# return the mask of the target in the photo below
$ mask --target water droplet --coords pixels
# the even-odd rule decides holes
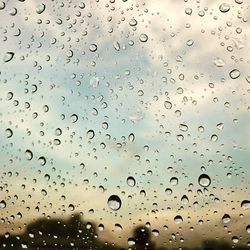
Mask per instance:
[[[123,227],[119,224],[118,223],[116,224],[115,225],[116,230],[121,231],[123,230]]]
[[[167,188],[165,191],[167,195],[171,195],[173,191],[171,190],[173,189]]]
[[[131,246],[135,245],[135,243],[136,243],[134,238],[129,238],[128,241],[128,245]]]
[[[128,186],[133,187],[134,187],[136,183],[135,179],[131,176],[130,175],[127,179],[127,182]]]
[[[97,45],[96,44],[92,44],[89,46],[89,50],[92,52],[98,51],[97,50]]]
[[[46,5],[42,3],[38,5],[36,9],[36,13],[38,14],[42,14],[45,10],[46,9]]]
[[[225,13],[229,11],[230,9],[230,5],[227,3],[223,3],[219,6],[219,10],[223,13]]]
[[[183,195],[181,199],[181,201],[184,205],[188,204],[189,200],[187,196],[185,195]]]
[[[185,12],[187,15],[191,15],[192,13],[192,9],[191,8],[187,8],[186,7]]]
[[[8,138],[12,137],[13,133],[13,131],[9,128],[8,127],[5,131],[6,137]]]
[[[90,84],[93,88],[97,88],[99,85],[100,81],[99,77],[92,77],[90,80]]]
[[[0,209],[6,208],[6,203],[3,199],[0,203]]]
[[[237,79],[240,75],[240,71],[236,69],[232,69],[234,70],[230,71],[229,76],[233,79]]]
[[[27,149],[25,152],[25,155],[27,160],[31,160],[33,158],[33,154],[31,150]]]
[[[72,114],[74,115],[71,115],[71,119],[72,123],[74,123],[78,120],[78,116],[76,114]]]
[[[132,26],[136,26],[137,24],[137,23],[136,19],[132,18],[129,22],[129,25]]]
[[[179,127],[180,130],[184,132],[188,131],[188,126],[184,124],[180,124]]]
[[[211,180],[209,176],[205,174],[201,174],[198,179],[198,181],[199,185],[203,187],[207,187],[211,184]]]
[[[46,164],[46,158],[43,156],[42,156],[38,158],[38,161],[42,167],[43,166]]]
[[[119,196],[115,195],[111,195],[108,200],[108,205],[112,210],[116,211],[120,209],[121,205],[121,198],[120,200]]]
[[[0,4],[0,10],[3,10],[5,7],[5,2],[1,1]]]
[[[231,217],[227,214],[224,214],[223,218],[222,216],[222,222],[225,223],[229,223],[231,221]]]
[[[238,243],[239,242],[239,238],[237,236],[233,236],[232,239],[233,243]]]
[[[157,229],[153,229],[152,232],[152,234],[156,237],[157,237],[161,234],[160,233]]]
[[[135,136],[132,132],[130,135],[129,133],[128,139],[131,143],[132,142],[135,140]]]
[[[241,207],[246,210],[246,209],[250,209],[250,201],[248,200],[243,200],[241,204]]]
[[[176,186],[178,183],[178,178],[177,177],[173,177],[170,179],[170,183],[172,186]]]
[[[214,142],[216,142],[218,140],[218,136],[215,134],[214,133],[211,137],[211,141]]]
[[[70,211],[74,211],[75,209],[74,205],[73,204],[69,204],[68,208],[69,208]]]
[[[222,130],[224,128],[224,124],[223,123],[219,123],[216,125],[217,129]]]
[[[62,134],[62,130],[59,128],[58,127],[55,131],[55,135],[58,136],[60,136]]]
[[[95,132],[93,130],[89,130],[88,132],[87,130],[87,138],[89,139],[93,139],[95,135]]]
[[[213,60],[215,61],[213,61],[215,66],[217,67],[221,67],[225,66],[225,63],[223,59],[218,57]]]
[[[143,33],[143,34],[140,35],[139,40],[142,42],[147,42],[148,40],[148,36],[147,35]]]
[[[46,196],[47,195],[47,191],[44,189],[42,189],[41,192],[43,196]]]
[[[183,222],[183,218],[179,215],[175,216],[174,220],[176,224],[179,224]]]
[[[114,46],[115,50],[119,51],[120,50],[120,46],[119,41],[118,43],[117,41],[113,43],[113,48]]]
[[[6,52],[4,57],[3,60],[5,63],[6,63],[12,60],[15,54],[13,53],[15,52]]]
[[[104,229],[104,225],[103,224],[99,224],[98,226],[98,230],[101,231],[105,230]]]
[[[172,107],[172,103],[168,101],[165,101],[164,103],[164,107],[167,109],[171,109]]]

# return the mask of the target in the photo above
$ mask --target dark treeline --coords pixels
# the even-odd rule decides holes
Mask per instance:
[[[82,222],[80,214],[73,214],[69,220],[49,219],[43,218],[37,220],[27,225],[25,232],[19,235],[9,235],[11,234],[0,235],[0,249],[12,250],[21,249],[45,249],[49,250],[56,249],[62,249],[67,250],[72,249],[89,249],[93,250],[97,249],[104,250],[123,250],[122,248],[111,244],[103,242],[98,239],[97,228],[93,223]],[[156,247],[154,243],[151,240],[151,233],[146,227],[136,227],[130,240],[132,244],[129,249],[136,250],[171,250],[178,249],[180,248],[162,247]],[[189,248],[182,247],[183,250],[224,250],[231,249],[233,248],[229,243],[222,241],[207,240],[203,242],[202,247],[198,248],[195,247]],[[235,246],[233,249],[239,250],[247,250],[247,247]],[[128,249],[128,245],[127,247],[123,249]]]

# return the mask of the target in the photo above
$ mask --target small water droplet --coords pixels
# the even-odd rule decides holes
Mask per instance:
[[[129,133],[128,139],[130,142],[134,142],[135,138],[135,136],[132,132],[130,135]]]
[[[120,50],[120,46],[119,41],[118,43],[117,41],[113,43],[113,48],[114,46],[115,50],[119,51]]]

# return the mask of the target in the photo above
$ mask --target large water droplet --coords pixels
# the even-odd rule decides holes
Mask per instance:
[[[246,210],[246,209],[250,209],[250,201],[248,200],[243,200],[241,204],[241,207]]]
[[[172,103],[168,101],[165,101],[164,103],[164,107],[167,109],[171,109],[172,107]]]
[[[31,150],[27,149],[25,152],[25,155],[27,160],[31,160],[33,158],[33,154]]]
[[[92,52],[98,51],[97,50],[97,45],[96,44],[92,44],[89,46],[89,50]]]
[[[108,200],[108,202],[107,202],[109,207],[113,210],[116,211],[120,209],[121,205],[121,198],[120,200],[119,196],[115,195],[111,195]]]
[[[46,9],[46,5],[42,3],[38,5],[36,9],[36,13],[38,14],[42,14],[45,10]]]
[[[176,186],[178,183],[178,178],[177,177],[173,177],[170,179],[170,183],[172,186]]]
[[[131,176],[130,175],[127,179],[127,182],[128,186],[133,187],[134,187],[136,183],[135,179]]]
[[[222,216],[222,222],[225,223],[229,223],[231,221],[231,217],[227,214],[224,214],[223,218]]]
[[[135,239],[133,238],[129,238],[128,241],[128,245],[131,246],[135,245]]]
[[[232,69],[234,70],[230,71],[229,76],[233,79],[237,79],[240,75],[240,71],[236,69]]]
[[[176,224],[179,224],[183,222],[183,218],[179,215],[175,216],[174,220]]]
[[[187,196],[185,195],[183,195],[181,199],[181,201],[184,205],[188,204],[189,200]]]
[[[223,3],[219,6],[219,10],[223,13],[225,13],[229,11],[230,9],[230,5],[227,3]]]
[[[198,179],[198,181],[199,185],[203,187],[207,187],[211,184],[211,180],[209,176],[205,174],[201,174]]]
[[[12,60],[14,56],[14,52],[6,52],[4,57],[3,60],[5,63],[6,63]]]
[[[93,139],[95,135],[95,132],[92,130],[88,130],[87,133],[87,138],[89,139]]]
[[[218,57],[213,60],[215,61],[213,61],[215,66],[217,67],[221,67],[225,66],[225,63],[223,59]]]
[[[6,203],[3,199],[0,203],[0,210],[2,207],[2,209],[6,207]]]
[[[6,137],[8,138],[12,137],[13,133],[13,131],[9,128],[8,127],[5,131]]]
[[[140,41],[143,42],[147,42],[148,40],[148,36],[145,34],[141,34],[139,38]]]

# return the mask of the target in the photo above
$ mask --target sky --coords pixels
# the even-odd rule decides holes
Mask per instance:
[[[98,237],[108,240],[112,234],[115,243],[126,245],[134,225],[150,223],[150,228],[160,231],[160,236],[154,236],[158,244],[168,244],[172,234],[178,235],[175,241],[178,246],[191,245],[199,239],[219,237],[232,242],[232,237],[238,237],[238,244],[249,245],[249,235],[245,227],[250,224],[249,207],[241,207],[242,201],[249,201],[250,118],[249,23],[250,10],[248,1],[165,1],[161,0],[140,2],[131,0],[101,1],[49,1],[45,2],[29,0],[25,1],[3,1],[0,5],[1,62],[0,75],[0,124],[1,150],[0,201],[5,201],[6,207],[0,208],[1,224],[1,233],[8,231],[15,233],[26,228],[24,224],[41,216],[65,217],[76,211],[83,212],[83,219],[104,224],[105,229]],[[112,210],[107,201],[112,194],[121,198],[121,207],[116,211]],[[201,186],[198,178],[205,173],[211,181],[209,186]],[[231,219],[226,228],[222,220],[223,214],[229,214]],[[118,222],[124,228],[119,234],[114,227]],[[178,224],[173,220],[179,214],[184,220]],[[133,187],[127,183],[128,176],[135,179]],[[182,198],[185,194],[189,198],[187,203]]]

